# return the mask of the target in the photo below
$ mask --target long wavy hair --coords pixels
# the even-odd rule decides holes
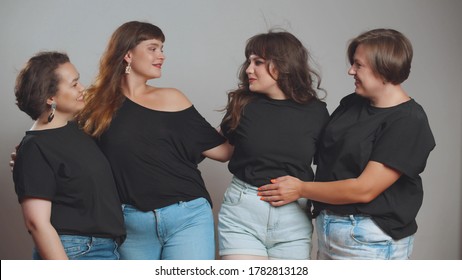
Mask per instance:
[[[127,64],[124,58],[128,51],[134,48],[141,42],[146,40],[155,39],[165,42],[165,37],[161,29],[154,25],[146,22],[131,21],[123,24],[113,33],[110,39],[106,50],[100,59],[99,71],[93,83],[87,90],[85,97],[86,104],[84,109],[77,115],[77,121],[86,133],[94,137],[99,137],[103,132],[107,130],[115,114],[122,104],[125,99],[121,85]]]
[[[306,104],[315,99],[320,99],[317,94],[317,90],[325,91],[320,87],[321,79],[320,75],[310,66],[309,62],[311,59],[309,52],[297,38],[289,32],[281,31],[269,31],[271,32],[256,35],[250,38],[247,42],[245,50],[246,61],[241,65],[238,76],[239,80],[238,89],[228,92],[228,101],[225,114],[221,124],[229,127],[229,131],[235,130],[239,124],[240,119],[244,111],[245,106],[255,98],[255,94],[250,91],[248,78],[246,71],[250,63],[249,58],[252,55],[256,55],[266,60],[266,67],[271,76],[270,66],[271,64],[278,73],[277,84],[287,98],[301,104]]]

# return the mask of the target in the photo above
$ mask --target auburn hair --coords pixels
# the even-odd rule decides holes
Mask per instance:
[[[163,42],[165,41],[165,36],[160,28],[152,24],[145,22],[131,21],[124,24],[117,28],[109,40],[107,48],[101,58],[99,66],[99,71],[93,83],[87,90],[85,96],[86,106],[77,116],[77,121],[86,133],[94,137],[99,137],[103,132],[107,130],[113,118],[125,99],[121,86],[123,77],[127,64],[124,58],[128,51],[134,48],[142,41],[153,39],[157,39]]]

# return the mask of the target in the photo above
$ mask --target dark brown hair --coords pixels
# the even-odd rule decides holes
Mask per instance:
[[[269,68],[272,64],[279,75],[276,80],[279,87],[283,92],[287,98],[298,103],[307,103],[314,99],[319,99],[316,90],[321,90],[320,85],[321,80],[320,76],[309,64],[310,56],[308,51],[303,45],[295,36],[288,32],[282,31],[269,31],[271,32],[256,35],[250,38],[247,42],[245,50],[245,55],[246,59],[240,68],[239,73],[239,77],[240,83],[237,89],[228,93],[228,103],[225,109],[226,113],[222,121],[222,125],[225,124],[233,131],[238,125],[245,106],[252,101],[255,95],[249,89],[249,83],[246,71],[249,65],[249,56],[256,55],[266,60],[266,66],[268,73],[272,73]]]
[[[413,50],[411,42],[401,33],[392,29],[375,29],[363,33],[350,41],[348,48],[347,53],[350,64],[354,64],[354,55],[357,48],[360,44],[366,48],[368,55],[368,61],[374,73],[376,73],[386,81],[396,85],[400,84],[406,80],[410,73],[411,65],[413,54]]]
[[[17,76],[14,90],[16,98],[16,103],[20,110],[28,114],[33,120],[37,120],[43,113],[49,110],[49,106],[46,102],[48,98],[52,97],[57,93],[60,80],[59,74],[57,76],[56,70],[61,65],[70,62],[69,58],[67,54],[56,52],[39,52],[31,58],[29,60]]]
[[[89,87],[85,96],[86,102],[86,107],[77,115],[77,119],[85,132],[95,137],[99,137],[109,126],[113,117],[125,99],[121,89],[122,78],[124,74],[127,64],[124,59],[128,51],[134,48],[141,42],[146,40],[155,39],[165,42],[165,37],[161,29],[154,25],[146,22],[131,21],[123,24],[113,33],[109,41],[107,48],[100,61],[99,72],[96,77],[94,83]]]

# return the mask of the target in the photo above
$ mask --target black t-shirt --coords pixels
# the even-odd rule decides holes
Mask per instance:
[[[220,145],[226,141],[197,111],[193,106],[179,112],[170,112],[151,110],[136,103],[127,98],[113,119],[108,130],[102,136],[99,143],[102,150],[106,155],[112,167],[117,186],[122,203],[133,205],[144,212],[160,208],[182,201],[189,201],[196,198],[204,197],[211,203],[210,197],[205,187],[198,165],[204,158],[202,152]]]
[[[400,239],[413,234],[418,230],[415,218],[423,200],[423,192],[421,179],[419,175],[424,170],[429,154],[434,147],[435,143],[426,115],[422,107],[412,99],[406,102],[390,108],[380,108],[372,107],[368,100],[355,94],[351,94],[344,98],[337,109],[333,113],[320,141],[316,181],[332,181],[359,177],[369,161],[376,161],[384,164],[403,173],[398,180],[375,199],[369,203],[362,203],[342,205],[333,205],[314,202],[315,214],[323,209],[327,209],[339,214],[354,214],[361,213],[370,215],[380,228],[395,239]]]
[[[312,160],[316,150],[316,144],[319,134],[329,118],[325,103],[315,100],[307,104],[300,104],[290,100],[274,100],[258,94],[255,100],[245,106],[238,128],[228,134],[228,127],[224,126],[221,129],[231,144],[235,146],[234,153],[228,165],[230,172],[240,179],[256,187],[270,183],[270,179],[286,175],[294,176],[305,181],[312,181],[314,176],[311,166]]]
[[[61,128],[33,131],[27,131],[19,147],[13,173],[16,193],[20,202],[27,197],[46,199],[52,201],[51,218],[51,223],[59,234],[76,235],[112,238],[119,238],[125,236],[125,231],[122,211],[111,169],[107,160],[93,139],[80,130],[75,123],[71,122]]]

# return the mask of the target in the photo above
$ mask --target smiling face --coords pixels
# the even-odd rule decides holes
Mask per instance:
[[[73,64],[69,62],[62,64],[54,71],[59,78],[58,90],[55,95],[47,100],[47,104],[51,104],[53,100],[57,106],[56,111],[63,115],[67,115],[71,117],[81,110],[82,110],[85,104],[84,101],[84,87],[79,80],[80,76],[78,72]]]
[[[264,94],[273,99],[287,99],[283,93],[279,87],[277,83],[277,72],[271,64],[269,66],[269,72],[268,70],[267,61],[259,56],[251,54],[249,58],[249,64],[246,70],[246,73],[248,78],[250,91]]]
[[[354,76],[355,82],[355,91],[357,94],[367,98],[372,98],[376,96],[383,90],[385,83],[383,79],[377,74],[373,71],[368,60],[368,52],[367,48],[362,45],[359,45],[354,53],[353,62],[351,66],[348,71],[348,74]]]
[[[131,71],[130,75],[138,75],[143,77],[147,79],[161,78],[161,69],[165,59],[163,52],[163,44],[161,40],[155,39],[151,39],[140,42],[136,47],[129,51],[125,57],[125,60],[129,63],[131,67]]]

